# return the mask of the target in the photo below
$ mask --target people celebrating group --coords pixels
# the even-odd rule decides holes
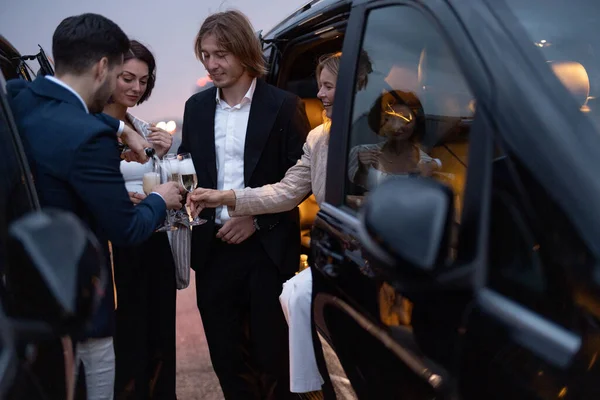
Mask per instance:
[[[150,99],[156,80],[156,60],[147,46],[129,38],[115,23],[98,14],[84,14],[63,19],[52,36],[56,76],[38,77],[34,82],[14,81],[7,83],[10,101],[32,170],[42,206],[72,211],[94,232],[105,248],[108,275],[115,278],[107,289],[90,327],[73,339],[77,363],[84,367],[88,399],[175,399],[175,241],[160,229],[168,211],[186,208],[191,216],[203,219],[203,225],[179,221],[185,229],[192,227],[189,266],[195,270],[197,302],[215,371],[226,399],[294,399],[297,393],[319,391],[324,381],[315,360],[310,319],[311,279],[310,268],[295,276],[300,260],[299,216],[297,206],[312,191],[320,204],[324,198],[329,129],[341,52],[322,56],[317,66],[318,98],[323,102],[325,123],[311,131],[301,99],[262,80],[267,70],[260,43],[248,18],[237,10],[211,14],[202,24],[195,39],[195,52],[215,86],[192,96],[185,105],[181,147],[172,150],[172,135],[130,114],[129,109]],[[151,148],[158,159],[170,152],[184,156],[196,174],[192,186],[184,188],[175,180],[144,191],[143,176],[154,171],[156,160],[148,160],[144,148]],[[372,68],[366,54],[361,57],[357,90],[363,89]],[[61,398],[50,373],[41,384],[51,399]],[[130,150],[123,153],[118,142],[126,143]],[[196,188],[185,201],[183,194]]]

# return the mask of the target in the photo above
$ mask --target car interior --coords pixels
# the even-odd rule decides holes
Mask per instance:
[[[315,69],[321,56],[330,53],[340,51],[343,39],[341,36],[331,40],[316,42],[312,41],[307,43],[294,46],[284,54],[283,59],[287,61],[281,66],[282,70],[279,76],[278,86],[295,94],[302,99],[311,129],[315,128],[323,123],[323,110],[322,102],[317,98],[318,88],[315,75]],[[315,217],[320,209],[313,194],[303,201],[299,206],[300,214],[302,252],[308,254],[310,246],[310,233]]]

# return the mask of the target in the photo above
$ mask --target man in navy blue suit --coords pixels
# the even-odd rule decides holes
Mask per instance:
[[[102,111],[114,89],[123,64],[123,56],[129,49],[129,39],[117,25],[103,16],[91,13],[64,19],[53,34],[53,53],[57,77],[39,77],[32,83],[12,81],[7,84],[11,105],[32,170],[40,202],[45,207],[53,207],[73,212],[86,223],[103,244],[110,241],[116,245],[127,246],[138,244],[146,240],[164,219],[166,210],[179,208],[182,200],[179,186],[173,182],[157,186],[147,198],[135,207],[130,200],[120,170],[120,160],[116,132],[120,124],[110,117],[93,115]],[[112,398],[114,379],[114,354],[112,342],[114,309],[112,287],[110,283],[91,328],[77,344],[77,354],[82,355],[89,387],[94,388],[94,393],[88,392],[88,399]]]

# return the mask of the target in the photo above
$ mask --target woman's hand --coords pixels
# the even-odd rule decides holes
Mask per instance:
[[[371,166],[375,166],[378,164],[380,155],[381,155],[381,151],[377,150],[366,150],[358,152],[358,159],[361,164],[367,167]]]
[[[431,177],[435,171],[439,170],[439,166],[437,162],[433,160],[427,161],[420,160],[417,166],[417,168],[420,175],[420,176],[425,177]]]
[[[224,205],[234,207],[236,199],[234,190],[223,191],[201,188],[196,188],[187,198],[187,204],[190,208],[194,217],[195,217],[205,208],[215,208]]]
[[[120,142],[127,144],[129,150],[123,153],[122,153],[121,157],[125,160],[129,162],[134,161],[134,162],[145,163],[148,159],[145,153],[145,148],[150,147],[149,143],[139,134],[134,130],[127,126],[125,126],[120,138],[119,139]]]
[[[140,204],[147,196],[146,195],[142,193],[132,192],[128,192],[130,199],[134,205]]]
[[[151,133],[146,137],[155,150],[158,157],[161,158],[169,151],[172,145],[173,139],[172,135],[163,129],[159,128],[152,124],[149,128]]]

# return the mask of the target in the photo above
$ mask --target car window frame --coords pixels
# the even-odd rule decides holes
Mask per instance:
[[[0,110],[3,114],[7,123],[11,138],[11,145],[17,157],[20,171],[28,196],[29,203],[31,210],[40,210],[40,205],[33,181],[32,174],[24,149],[8,100],[8,95],[6,89],[6,82],[2,73],[0,71]]]
[[[477,112],[474,116],[473,126],[490,126],[494,125],[487,119],[485,124],[478,124],[478,118],[488,118],[492,113],[482,111],[493,109],[494,102],[493,93],[494,82],[475,46],[464,46],[465,42],[472,43],[472,39],[468,34],[458,16],[448,4],[440,2],[427,6],[413,0],[390,0],[376,3],[362,2],[355,5],[350,16],[344,42],[342,59],[336,90],[336,106],[333,110],[328,162],[325,203],[322,209],[331,210],[336,209],[336,215],[344,214],[345,219],[356,220],[357,226],[359,212],[349,207],[345,203],[347,165],[355,94],[354,90],[358,56],[362,48],[364,35],[370,12],[376,9],[399,6],[410,7],[423,14],[438,30],[472,94],[477,100]],[[484,189],[472,183],[473,179],[481,179],[467,174],[464,196],[464,205],[461,219],[474,216],[481,216],[484,205],[481,200]],[[473,254],[466,256],[459,253],[459,259],[470,260],[478,259],[482,263],[481,253],[486,250],[479,247],[483,243],[478,242],[465,247]],[[459,244],[463,236],[473,240],[481,229],[486,229],[478,220],[468,225],[472,231],[460,233]],[[342,153],[337,149],[345,149]]]

